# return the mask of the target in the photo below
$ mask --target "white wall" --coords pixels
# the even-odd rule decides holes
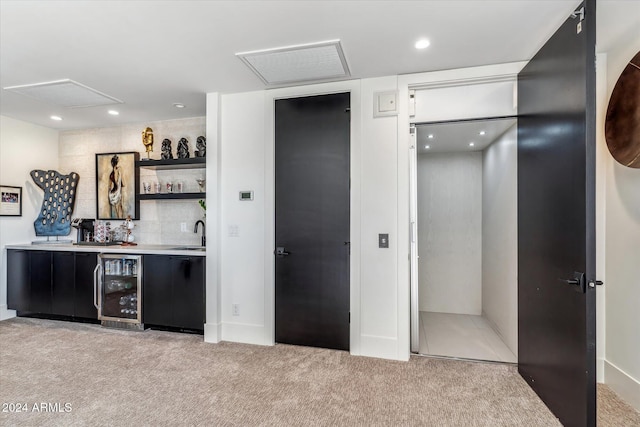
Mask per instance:
[[[606,258],[605,254],[606,242],[606,193],[607,173],[610,156],[604,140],[604,124],[606,112],[606,99],[607,95],[606,54],[597,54],[596,63],[596,157],[596,274],[597,280],[606,281]],[[596,288],[596,374],[597,382],[604,383],[606,336],[606,290],[603,286]]]
[[[516,82],[511,78],[506,81],[488,82],[465,82],[461,85],[450,81],[453,86],[445,86],[441,83],[427,89],[416,90],[415,94],[416,114],[412,121],[417,122],[447,121],[459,118],[480,118],[506,116],[517,114],[515,99]],[[486,115],[490,108],[492,114]],[[453,100],[461,100],[458,102],[450,102]]]
[[[417,200],[418,222],[419,274],[419,303],[420,311],[480,315],[482,308],[482,204],[483,197],[482,178],[482,152],[476,152],[419,154],[417,161]]]
[[[640,169],[633,169],[621,166],[609,155],[606,173],[606,223],[605,227],[606,243],[606,278],[605,282],[606,302],[606,346],[605,381],[630,403],[640,410],[640,241]],[[615,49],[607,52],[607,103],[618,77],[628,62],[640,49],[640,36],[633,39],[626,39]],[[605,143],[601,137],[599,144]]]
[[[6,308],[7,289],[6,276],[6,255],[5,244],[27,243],[36,238],[33,223],[37,216],[43,199],[43,193],[33,182],[29,174],[32,169],[58,170],[58,131],[17,120],[0,115],[0,185],[22,186],[22,217],[0,217],[0,246],[2,253],[0,264],[0,320],[15,316],[15,312]]]
[[[189,142],[190,155],[194,156],[197,136],[205,135],[205,117],[128,124],[111,127],[66,131],[60,132],[59,153],[59,165],[61,173],[77,172],[80,176],[78,191],[73,217],[96,218],[96,186],[95,153],[139,152],[141,159],[147,156],[141,140],[141,132],[148,126],[154,130],[154,150],[151,154],[151,159],[160,159],[162,139],[169,138],[172,142],[172,151],[175,158],[179,138],[186,137]],[[147,244],[200,245],[200,237],[192,232],[195,221],[202,218],[204,213],[196,199],[185,200],[156,200],[140,201],[140,220],[135,222],[136,226],[133,232],[137,242]],[[182,181],[184,185],[184,192],[199,192],[196,178],[205,178],[205,169],[164,170],[160,171],[140,169],[140,187],[144,181],[153,182]],[[186,230],[181,230],[181,223],[186,223]]]
[[[221,312],[220,308],[221,294],[221,279],[220,262],[222,245],[221,234],[221,210],[222,199],[220,195],[222,186],[221,169],[221,99],[220,93],[208,93],[206,97],[206,111],[207,163],[206,170],[208,211],[206,218],[207,229],[206,230],[208,242],[206,252],[206,321],[204,327],[204,341],[215,343],[221,341]]]
[[[220,239],[222,251],[220,255],[222,340],[263,344],[270,344],[265,328],[265,277],[264,273],[265,205],[265,125],[265,95],[263,91],[221,95],[221,159],[221,228]],[[251,190],[255,193],[253,201],[239,201],[238,191]],[[239,305],[239,316],[232,316],[232,304]]]
[[[482,202],[482,312],[492,324],[510,350],[517,356],[518,329],[517,276],[518,258],[517,243],[517,126],[515,125],[483,151]]]
[[[361,190],[361,214],[359,224],[361,236],[361,253],[358,265],[361,276],[361,298],[359,302],[361,306],[361,347],[360,354],[368,356],[404,359],[398,348],[400,335],[397,314],[399,284],[398,279],[399,269],[408,267],[408,246],[404,245],[400,235],[409,229],[399,229],[400,202],[398,195],[399,174],[404,172],[408,173],[408,169],[401,169],[400,163],[408,153],[399,153],[397,141],[398,120],[396,116],[373,118],[374,92],[397,90],[396,76],[361,80],[361,110],[360,121],[362,129],[361,170],[359,182]],[[389,249],[378,249],[378,233],[389,233]],[[405,257],[399,257],[399,253],[404,253]],[[403,264],[399,264],[399,258],[403,260]]]
[[[397,116],[373,118],[374,93],[397,89],[397,77],[388,77],[228,95],[222,95],[219,114],[220,132],[220,218],[219,279],[211,278],[208,271],[207,298],[207,324],[204,340],[215,341],[219,339],[269,345],[273,343],[274,291],[273,254],[274,222],[273,99],[349,91],[351,96],[351,353],[355,354],[407,360],[409,349],[399,344],[401,335],[409,331],[398,323],[398,282],[399,238],[398,217],[398,199],[399,153],[397,142]],[[377,239],[378,233],[390,233],[390,249],[379,249]],[[238,202],[237,191],[254,190],[254,202]],[[209,136],[210,122],[218,122],[214,109],[208,108],[207,124]],[[240,304],[240,316],[232,316],[231,304]],[[229,226],[237,226],[238,237],[229,236]],[[209,178],[213,165],[208,163],[207,172]],[[210,227],[214,227],[209,216],[206,220]],[[407,249],[402,252],[406,263]]]

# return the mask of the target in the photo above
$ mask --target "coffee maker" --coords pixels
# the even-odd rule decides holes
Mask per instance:
[[[93,241],[94,225],[94,219],[74,218],[71,223],[72,227],[77,229],[77,244],[85,244]]]

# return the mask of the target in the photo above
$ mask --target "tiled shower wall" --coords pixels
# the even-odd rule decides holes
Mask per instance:
[[[175,158],[178,140],[184,136],[189,142],[189,150],[192,158],[194,154],[197,136],[206,135],[205,117],[192,118],[129,124],[113,127],[66,131],[60,133],[59,148],[59,172],[64,173],[76,172],[80,175],[75,208],[72,217],[89,218],[96,218],[96,182],[95,153],[139,152],[141,159],[146,157],[141,135],[146,126],[153,128],[154,138],[154,150],[151,154],[151,159],[160,159],[162,139],[169,138],[172,142],[172,151]],[[200,245],[200,237],[193,232],[195,222],[205,215],[196,198],[187,200],[140,200],[140,220],[136,221],[133,232],[136,242],[144,244]],[[183,181],[183,192],[199,192],[196,178],[205,178],[205,169],[198,169],[167,170],[159,171],[140,169],[140,188],[143,182],[159,182],[164,185],[167,181]],[[181,224],[186,224],[186,231],[181,231]],[[122,221],[111,221],[113,225],[119,225]]]

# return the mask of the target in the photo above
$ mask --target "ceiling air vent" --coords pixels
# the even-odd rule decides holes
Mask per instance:
[[[323,42],[292,46],[256,51],[240,53],[236,54],[266,85],[281,85],[304,82],[340,79],[351,76],[339,39]]]
[[[25,85],[6,87],[4,89],[30,97],[41,101],[65,107],[74,108],[88,107],[122,103],[122,101],[91,88],[69,79]]]

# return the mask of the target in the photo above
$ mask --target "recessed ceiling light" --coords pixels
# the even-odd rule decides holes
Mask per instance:
[[[475,145],[474,142],[470,142],[469,145],[471,147],[473,147]]]
[[[173,103],[173,106],[176,108],[181,108],[179,109],[185,108],[185,105],[181,103]]]
[[[425,148],[426,149],[430,149],[430,145],[425,145],[424,149]]]
[[[423,49],[427,48],[430,44],[430,41],[426,39],[419,39],[415,44],[415,48],[418,49]]]
[[[51,119],[56,121],[60,121],[63,119],[59,116],[53,115],[49,117],[51,118]]]
[[[483,130],[479,132],[479,135],[483,136],[487,133]]]
[[[434,135],[433,134],[429,134],[428,137],[428,139],[433,139],[434,137]]]
[[[115,116],[119,115],[119,112],[115,110],[110,110],[109,109],[108,114]]]

